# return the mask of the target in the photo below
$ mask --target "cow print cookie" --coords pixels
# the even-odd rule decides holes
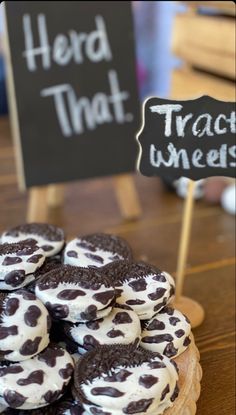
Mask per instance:
[[[45,260],[44,252],[38,246],[36,241],[32,239],[28,239],[17,243],[5,243],[0,246],[0,289],[7,290],[14,290],[18,288],[22,287],[26,285],[35,279],[33,274],[36,270],[42,266]]]
[[[15,408],[25,410],[30,410],[48,405],[54,402],[64,394],[66,387],[70,380],[73,372],[74,364],[73,360],[69,354],[63,349],[56,346],[48,346],[46,349],[35,357],[21,362],[0,367],[0,403],[11,408]]]
[[[117,263],[107,265],[102,270],[103,274],[111,280],[115,286],[117,294],[117,303],[129,306],[138,314],[140,320],[144,320],[152,318],[156,314],[167,304],[172,300],[175,289],[175,284],[173,278],[168,273],[160,271],[157,267],[141,262],[117,261]]]
[[[105,234],[99,233],[101,234],[94,234],[76,238],[69,242],[66,246],[64,254],[64,263],[67,264],[86,268],[91,267],[101,267],[118,260],[123,260],[132,259],[132,253],[131,249],[125,240],[119,237],[114,235]]]
[[[109,279],[103,276],[98,270],[75,267],[65,265],[51,271],[44,275],[36,281],[35,290],[36,295],[45,305],[54,319],[66,320],[73,323],[78,322],[85,322],[98,319],[108,315],[111,310],[111,304],[114,300],[115,296],[115,290]]]
[[[60,228],[56,227],[52,225],[40,223],[29,223],[27,224],[23,224],[6,231],[1,238],[2,243],[12,243],[20,241],[31,238],[37,241],[38,246],[43,250],[44,256],[48,257],[56,255],[57,253],[61,251],[65,243],[65,238],[64,231]]]
[[[25,290],[20,290],[0,295],[0,359],[4,359],[10,361],[22,361],[32,357],[43,350],[49,344],[49,333],[51,324],[51,320],[48,311],[41,301],[33,294]]]
[[[139,347],[119,345],[102,346],[85,354],[75,365],[74,378],[74,384],[72,390],[74,397],[80,399],[88,413],[92,415],[95,414],[118,415],[125,414],[146,414],[155,415],[162,414],[167,408],[172,406],[175,399],[178,395],[178,389],[177,384],[178,378],[177,367],[168,358],[157,353],[150,352]]]
[[[95,348],[99,345],[124,344],[139,343],[140,340],[141,330],[140,320],[135,312],[131,310],[125,310],[116,305],[109,314],[109,315],[101,319],[94,321],[72,325],[66,324],[65,329],[65,333],[78,344],[78,351],[82,354],[91,349]]]
[[[189,320],[179,311],[169,307],[165,307],[160,313],[147,322],[145,324],[142,333],[141,346],[144,348],[154,352],[158,352],[170,358],[176,357],[185,351],[191,341],[190,339],[191,327]]]

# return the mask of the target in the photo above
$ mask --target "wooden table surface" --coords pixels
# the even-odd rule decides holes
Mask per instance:
[[[234,415],[234,374],[235,306],[235,219],[223,211],[220,206],[212,206],[200,201],[195,204],[192,236],[189,252],[188,265],[184,293],[202,304],[206,312],[206,318],[202,326],[193,331],[201,354],[201,362],[203,370],[202,391],[198,406],[198,415]],[[50,211],[49,222],[63,227],[70,239],[73,235],[101,231],[116,233],[127,239],[132,246],[136,257],[146,260],[171,273],[175,272],[183,206],[182,200],[164,190],[159,180],[136,176],[135,180],[140,197],[143,213],[141,220],[126,223],[121,218],[110,178],[76,182],[66,185],[65,203],[63,209],[54,209]],[[0,231],[25,221],[27,194],[18,192],[9,123],[7,118],[1,117],[0,125]]]

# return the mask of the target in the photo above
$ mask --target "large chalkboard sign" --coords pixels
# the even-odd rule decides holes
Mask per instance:
[[[203,96],[198,99],[186,101],[175,101],[157,98],[150,98],[145,102],[143,110],[143,126],[137,138],[140,145],[138,168],[143,175],[150,176],[159,176],[176,178],[183,176],[196,180],[211,176],[224,176],[235,177],[236,167],[236,145],[235,141],[236,123],[235,103],[219,101],[208,96]]]
[[[6,1],[5,6],[11,69],[16,112],[15,120],[18,127],[18,147],[22,163],[22,183],[27,187],[91,177],[116,174],[135,170],[135,162],[137,151],[135,136],[139,122],[139,107],[135,68],[135,54],[131,2],[69,1],[60,2],[48,1]]]

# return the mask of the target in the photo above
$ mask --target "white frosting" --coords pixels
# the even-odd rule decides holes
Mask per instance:
[[[83,405],[89,414],[93,415],[92,405],[96,405],[105,412],[109,412],[113,415],[119,415],[123,413],[122,409],[126,408],[130,403],[144,399],[154,399],[146,412],[138,412],[139,415],[158,415],[163,413],[165,409],[174,406],[170,399],[174,392],[178,376],[177,372],[170,360],[165,357],[161,360],[157,357],[152,360],[162,362],[167,366],[165,368],[151,369],[148,363],[144,363],[140,366],[132,367],[133,368],[120,366],[111,371],[111,374],[117,373],[122,369],[127,370],[132,373],[124,382],[111,382],[105,381],[107,374],[102,374],[99,378],[95,378],[92,382],[83,383],[81,387],[86,397],[90,401],[91,405]],[[115,397],[100,394],[96,395],[92,394],[92,389],[101,387],[112,387],[123,393],[123,396]],[[159,380],[150,387],[146,388],[139,382],[139,378],[145,375],[154,376]],[[169,391],[161,402],[162,394],[167,385],[169,385]],[[135,415],[137,413],[131,412]]]
[[[147,284],[146,289],[142,291],[134,291],[132,287],[129,284],[139,280],[136,278],[129,278],[129,280],[124,281],[122,287],[119,286],[118,288],[123,290],[120,296],[116,300],[118,304],[126,304],[130,306],[139,316],[140,320],[145,320],[151,318],[161,310],[155,311],[154,307],[162,303],[164,298],[166,298],[166,305],[172,299],[170,294],[171,290],[171,285],[176,286],[173,279],[167,272],[162,272],[162,276],[166,277],[166,281],[164,282],[154,280],[156,274],[150,274],[141,279],[145,280]],[[162,288],[165,289],[164,294],[159,298],[155,300],[151,300],[148,296],[151,294],[155,293],[158,288]],[[131,305],[129,302],[131,300],[137,300],[137,299],[145,302],[142,304]]]
[[[3,264],[5,257],[14,257],[12,258],[18,257],[17,252],[8,254],[0,255],[0,280],[4,280],[5,276],[12,271],[19,270],[24,270],[26,275],[34,273],[38,268],[42,266],[45,260],[45,256],[44,251],[40,248],[39,247],[36,251],[29,255],[19,255],[19,257],[22,261],[19,263],[14,264],[10,265],[3,265]],[[29,262],[27,262],[28,259],[35,255],[42,255],[42,257],[38,259],[37,263]]]
[[[7,404],[4,398],[4,394],[7,390],[16,392],[26,397],[26,401],[18,408],[28,410],[44,406],[48,404],[42,396],[49,391],[54,392],[61,391],[64,383],[68,385],[70,378],[65,379],[59,374],[59,370],[66,369],[67,364],[71,364],[74,368],[73,360],[67,351],[64,350],[63,356],[56,356],[56,365],[52,367],[48,366],[44,361],[40,361],[37,356],[19,363],[14,364],[14,365],[23,367],[23,371],[19,373],[10,373],[0,376],[0,404],[7,405]],[[42,384],[32,383],[22,386],[17,383],[18,380],[27,378],[31,373],[39,370],[44,372]]]
[[[47,322],[48,312],[46,308],[43,304],[39,299],[31,300],[24,299],[22,295],[16,291],[8,295],[5,302],[11,299],[15,298],[19,300],[19,306],[16,310],[14,314],[9,316],[3,312],[1,316],[2,320],[0,324],[1,327],[6,327],[17,326],[18,334],[14,335],[9,335],[5,338],[0,340],[0,350],[13,350],[13,352],[6,355],[7,360],[14,361],[22,361],[30,358],[36,354],[42,351],[49,343],[49,335],[47,331]],[[29,355],[23,355],[20,353],[20,349],[24,343],[28,340],[34,340],[37,336],[42,337],[37,350],[35,354]],[[41,312],[41,314],[37,320],[37,325],[34,327],[30,326],[25,323],[24,318],[25,314],[30,306],[37,306]]]
[[[60,252],[63,247],[64,243],[64,240],[60,241],[53,241],[49,240],[42,236],[34,233],[18,232],[19,235],[17,236],[8,235],[6,230],[6,232],[2,234],[1,241],[1,243],[14,243],[28,239],[33,239],[37,241],[37,246],[41,247],[45,245],[49,245],[53,248],[49,251],[44,251],[43,249],[43,253],[45,257],[50,257],[55,255],[59,252]]]
[[[144,348],[154,352],[158,352],[163,354],[167,345],[171,342],[176,350],[176,354],[167,357],[176,357],[185,351],[188,346],[185,346],[184,343],[186,336],[188,338],[191,332],[191,327],[190,323],[186,320],[185,316],[178,310],[174,309],[173,315],[171,315],[166,312],[162,312],[158,314],[149,321],[147,328],[142,331],[142,337],[141,341],[140,345]],[[161,335],[171,335],[173,338],[173,340],[158,342],[149,343],[142,341],[143,338],[148,338]],[[161,329],[149,329],[156,324]]]
[[[95,290],[83,288],[81,288],[79,284],[66,282],[62,282],[55,288],[51,288],[40,290],[36,282],[35,292],[36,296],[44,303],[49,302],[52,304],[66,305],[69,309],[69,313],[67,317],[62,319],[69,321],[73,323],[78,322],[83,322],[84,320],[80,315],[86,310],[89,305],[95,305],[97,308],[97,318],[101,318],[109,314],[111,307],[107,307],[111,301],[111,299],[105,304],[95,300],[93,297],[96,294],[114,290],[111,288],[113,287],[107,288],[102,284],[99,289]],[[83,291],[86,295],[79,296],[74,299],[69,300],[63,299],[57,297],[60,292],[64,290],[69,290],[69,289],[73,290],[77,289]]]
[[[77,246],[77,243],[83,242],[83,240],[76,238],[69,242],[66,246],[64,256],[64,264],[72,265],[86,268],[90,266],[94,266],[99,267],[106,265],[112,262],[115,254],[117,259],[123,260],[124,258],[120,255],[114,253],[110,251],[100,249],[93,246],[94,250],[92,251],[87,248],[82,248],[84,247]],[[88,257],[84,254],[90,254],[100,256],[103,260],[103,264]],[[77,257],[68,256],[68,251],[73,251],[77,253]]]
[[[82,346],[84,342],[84,336],[90,335],[94,337],[99,343],[103,345],[116,344],[128,344],[133,343],[135,339],[140,338],[141,332],[140,320],[135,312],[131,310],[126,310],[119,308],[113,308],[109,315],[105,317],[101,320],[97,321],[99,328],[94,330],[88,327],[86,323],[75,325],[71,328],[70,333],[73,338],[75,342]],[[126,313],[132,321],[127,323],[114,324],[114,321],[118,313]],[[123,333],[116,337],[106,335],[113,330],[118,330]],[[84,353],[86,350],[82,348],[78,349]]]

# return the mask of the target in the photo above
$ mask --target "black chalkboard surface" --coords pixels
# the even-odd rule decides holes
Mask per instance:
[[[235,103],[219,101],[209,96],[203,96],[197,99],[185,101],[177,101],[162,99],[156,97],[147,99],[143,107],[143,126],[137,137],[140,147],[138,162],[138,168],[143,175],[150,176],[159,176],[177,178],[181,176],[196,180],[211,176],[224,176],[235,177],[236,167],[236,144],[235,140],[236,122]]]
[[[135,163],[138,147],[135,141],[135,134],[140,122],[138,93],[136,79],[134,39],[131,2],[79,1],[56,2],[52,1],[5,1],[5,7],[11,65],[17,117],[20,154],[22,161],[23,185],[27,187],[91,177],[116,174],[135,170]]]

